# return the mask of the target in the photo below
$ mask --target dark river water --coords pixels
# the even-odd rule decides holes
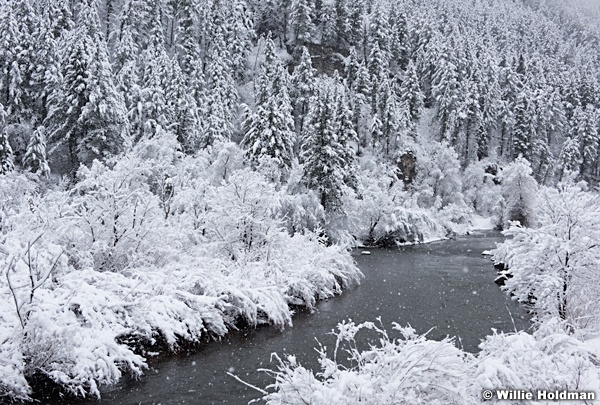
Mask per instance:
[[[243,404],[262,395],[227,376],[228,371],[250,383],[263,388],[274,380],[265,373],[256,371],[260,368],[276,368],[270,361],[271,352],[295,354],[303,365],[317,370],[316,338],[331,350],[336,339],[330,333],[339,322],[351,318],[354,322],[373,321],[380,317],[385,327],[391,332],[391,323],[410,324],[420,334],[434,328],[428,336],[437,340],[448,335],[457,337],[456,344],[468,351],[477,352],[480,341],[494,328],[503,331],[529,328],[529,319],[524,309],[507,297],[494,283],[495,271],[489,258],[481,255],[482,251],[493,248],[503,240],[498,232],[486,231],[452,240],[394,249],[370,249],[371,255],[359,255],[360,250],[354,251],[356,260],[365,277],[360,285],[349,288],[342,296],[319,303],[314,313],[298,313],[294,318],[294,326],[281,331],[271,327],[265,327],[249,332],[232,333],[221,341],[208,343],[196,353],[176,355],[150,362],[150,368],[139,381],[127,381],[103,390],[102,404]],[[99,402],[78,401],[79,404]]]

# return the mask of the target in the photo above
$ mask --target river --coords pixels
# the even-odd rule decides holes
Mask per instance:
[[[184,353],[150,361],[150,368],[140,380],[123,382],[113,387],[103,389],[101,401],[78,401],[73,404],[245,404],[262,395],[227,376],[228,371],[250,383],[263,388],[273,381],[265,372],[256,372],[260,368],[276,368],[269,360],[272,352],[296,354],[301,364],[317,369],[316,339],[331,349],[335,338],[328,333],[340,322],[351,318],[354,322],[374,321],[378,316],[390,331],[391,323],[410,324],[420,334],[432,329],[428,336],[437,339],[448,335],[457,337],[457,345],[468,351],[476,352],[481,339],[494,328],[504,331],[529,328],[529,318],[525,310],[506,296],[494,283],[495,271],[489,257],[482,256],[482,251],[493,248],[503,239],[498,232],[482,231],[475,234],[451,240],[393,249],[370,249],[371,255],[360,255],[361,250],[354,251],[356,260],[365,277],[360,286],[351,287],[341,296],[319,303],[314,313],[300,312],[294,318],[294,326],[281,331],[271,327],[261,327],[256,330],[235,332],[218,342],[210,342],[196,353]]]

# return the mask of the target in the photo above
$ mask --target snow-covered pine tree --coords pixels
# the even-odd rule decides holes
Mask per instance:
[[[369,79],[372,87],[371,92],[371,97],[372,107],[375,111],[375,105],[377,98],[377,93],[382,82],[388,79],[388,66],[389,64],[385,54],[379,47],[379,43],[375,42],[369,55],[368,62]]]
[[[66,33],[73,29],[74,25],[71,0],[36,0],[33,4],[36,15],[41,16],[40,20],[46,20],[49,25],[50,29],[55,40],[59,39]]]
[[[50,175],[50,169],[47,161],[46,154],[45,127],[39,126],[33,133],[29,141],[27,149],[23,159],[23,166],[30,171],[46,177]]]
[[[350,5],[351,1],[347,0],[335,0],[334,3],[335,11],[336,43],[351,43],[352,39],[351,12],[351,8]]]
[[[504,168],[501,174],[502,193],[505,205],[504,209],[503,218],[504,226],[507,227],[510,221],[519,221],[522,227],[534,227],[536,223],[537,197],[538,184],[532,175],[532,171],[530,163],[520,155],[517,159]]]
[[[287,34],[288,17],[290,5],[290,0],[254,0],[255,5],[254,9],[256,34],[260,35],[266,35],[271,32],[274,37],[285,39]]]
[[[564,142],[559,156],[560,180],[562,180],[568,173],[573,172],[579,172],[581,166],[582,158],[581,160],[580,146],[579,142],[577,138],[568,137]]]
[[[344,71],[345,75],[346,81],[347,86],[352,89],[355,81],[357,80],[358,71],[361,65],[357,55],[356,49],[353,45],[349,51],[348,57],[346,58]]]
[[[4,107],[8,120],[14,121],[13,114],[19,114],[22,103],[24,65],[20,55],[24,52],[21,42],[21,38],[20,25],[16,17],[15,9],[17,0],[6,1],[6,4],[0,4],[0,102]]]
[[[415,66],[413,62],[409,60],[402,84],[399,91],[399,102],[408,108],[410,119],[414,126],[420,118],[424,106],[423,95],[420,88],[419,80]]]
[[[288,94],[289,80],[288,75],[274,51],[274,45],[271,39],[267,37],[265,52],[265,63],[262,68],[261,74],[257,80],[256,111],[248,116],[245,123],[245,134],[242,143],[247,149],[246,156],[255,164],[260,163],[261,159],[266,156],[274,160],[278,166],[286,173],[291,167],[295,140],[294,123],[290,98]],[[310,61],[305,68],[310,69]]]
[[[345,165],[344,169],[345,173],[344,181],[346,185],[356,189],[358,180],[357,171],[355,165],[355,152],[352,147],[353,144],[358,144],[358,136],[355,130],[355,122],[352,110],[347,97],[347,89],[340,85],[337,88],[336,116],[336,123],[337,127],[335,130],[338,135],[339,142],[342,146],[340,152]]]
[[[313,38],[315,34],[315,27],[313,21],[313,16],[315,13],[313,0],[291,0],[290,17],[290,25],[293,35],[293,39],[297,46],[302,46],[313,41]]]
[[[389,60],[391,33],[390,22],[389,24],[390,10],[387,0],[375,0],[371,8],[371,14],[369,15],[368,42],[372,50],[376,45],[384,55],[384,59]]]
[[[114,85],[105,41],[99,27],[99,19],[93,1],[87,0],[80,3],[76,27],[67,37],[61,65],[61,81],[49,96],[49,113],[44,125],[48,131],[48,142],[51,146],[50,155],[59,147],[65,144],[72,169],[76,169],[80,162],[118,152],[123,146],[123,132],[127,125],[123,102]]]
[[[337,11],[334,3],[326,2],[321,7],[318,13],[321,27],[321,39],[320,44],[336,48],[342,46],[339,42],[339,38],[337,26]]]
[[[143,137],[151,138],[162,130],[169,130],[174,120],[172,111],[167,99],[168,87],[172,82],[171,78],[172,74],[173,62],[168,56],[165,46],[165,40],[163,31],[162,18],[164,11],[160,0],[153,0],[150,15],[153,22],[153,28],[149,34],[147,47],[140,56],[140,65],[141,69],[140,78],[139,100],[131,104],[129,114],[131,122],[133,140],[137,141]]]
[[[203,117],[203,125],[201,139],[201,147],[205,147],[213,144],[218,141],[230,140],[233,133],[233,126],[238,107],[238,94],[235,85],[232,68],[229,60],[230,55],[226,47],[225,41],[221,33],[217,33],[214,38],[214,42],[211,47],[211,52],[208,56],[205,74],[206,86],[206,90],[205,97],[201,106]]]
[[[373,91],[373,85],[369,77],[369,73],[367,68],[364,63],[361,63],[356,74],[356,78],[350,87],[351,89],[360,100],[364,104],[371,104],[372,97]]]
[[[301,134],[304,120],[308,111],[309,103],[315,92],[315,78],[316,72],[312,65],[312,61],[311,56],[307,48],[303,47],[300,63],[295,67],[291,78],[290,95],[292,100],[294,116],[296,123],[296,127]]]
[[[347,149],[351,147],[344,136],[340,137],[336,122],[336,107],[334,90],[328,86],[320,88],[311,105],[308,121],[304,129],[301,156],[304,162],[303,180],[308,187],[317,191],[322,205],[326,211],[334,212],[342,210],[342,200],[346,179],[350,178],[347,163],[344,159],[352,153]]]
[[[156,28],[153,23],[156,22],[154,9],[157,5],[155,0],[124,0],[121,10],[119,21],[120,25],[119,31],[120,39],[125,29],[129,32],[136,48],[140,50],[146,49],[150,40],[150,36]],[[162,29],[162,14],[161,12],[160,26]]]
[[[121,152],[127,142],[128,130],[127,110],[122,96],[118,91],[113,80],[113,74],[108,58],[106,43],[100,34],[95,41],[96,48],[94,56],[95,62],[90,68],[89,96],[79,120],[86,123],[86,130],[80,134],[78,142],[78,153],[82,162],[88,162],[96,158],[103,158],[110,155],[115,155]]]
[[[456,130],[456,126],[453,119],[458,111],[458,102],[461,98],[459,91],[460,85],[458,75],[458,68],[446,50],[439,50],[439,58],[434,63],[435,67],[435,71],[433,72],[431,89],[433,98],[437,101],[437,110],[436,115],[439,121],[440,125],[441,138],[452,144],[456,144],[455,134]]]
[[[405,70],[407,69],[410,59],[410,50],[408,26],[406,12],[403,7],[398,6],[393,8],[391,18],[392,22],[390,44],[390,52],[391,58],[395,63],[398,68]]]
[[[202,62],[200,56],[200,33],[198,32],[198,0],[181,0],[179,5],[178,26],[178,30],[176,36],[179,60],[179,65],[188,87],[196,100],[199,100],[199,93],[202,87]]]
[[[54,35],[54,23],[48,10],[43,10],[40,14],[39,21],[33,32],[34,52],[32,58],[31,75],[30,84],[31,94],[35,96],[32,102],[32,117],[38,122],[43,122],[47,116],[47,108],[48,98],[51,90],[59,84],[59,60],[57,40]]]
[[[535,113],[534,106],[528,95],[526,88],[525,88],[518,94],[514,110],[515,123],[514,125],[512,139],[513,146],[512,147],[514,157],[523,156],[525,159],[530,160],[532,156],[532,149],[535,133],[535,128],[533,128],[533,123],[535,120]]]
[[[520,77],[514,71],[504,57],[499,64],[498,75],[498,84],[500,88],[500,96],[498,100],[498,115],[500,119],[498,124],[500,135],[499,154],[502,156],[512,157],[511,153],[512,149],[512,138],[514,123],[514,106],[521,87]]]
[[[113,63],[115,74],[115,84],[124,101],[126,110],[128,111],[128,120],[132,127],[131,134],[137,137],[141,130],[141,117],[144,112],[140,101],[141,95],[140,81],[138,65],[138,50],[129,27],[122,25],[121,31],[115,45]]]
[[[399,128],[399,119],[401,115],[399,111],[399,107],[396,95],[391,87],[390,81],[386,79],[380,82],[376,95],[376,101],[375,110],[378,122],[378,132],[373,132],[373,138],[374,148],[379,147],[387,157],[391,154],[397,145],[397,140]]]
[[[14,170],[14,155],[11,147],[9,142],[7,128],[6,126],[2,125],[4,127],[0,131],[0,175],[5,174]],[[4,124],[1,121],[0,124]]]
[[[198,150],[200,139],[200,120],[198,114],[199,110],[192,92],[190,92],[183,74],[176,60],[172,60],[171,82],[168,87],[166,99],[173,118],[172,131],[175,135],[183,151],[191,154]]]
[[[594,180],[599,181],[596,177],[598,173],[598,160],[599,152],[598,152],[600,140],[598,128],[598,121],[599,117],[596,109],[593,104],[588,104],[584,109],[576,109],[574,117],[577,135],[581,148],[581,155],[582,159],[580,172],[584,179],[588,181]]]
[[[251,12],[248,8],[245,0],[236,0],[231,4],[225,1],[225,7],[231,7],[233,12],[227,13],[228,17],[226,24],[225,37],[231,59],[231,65],[235,79],[242,79],[247,71],[248,59],[253,44],[252,42],[255,38],[254,24]]]

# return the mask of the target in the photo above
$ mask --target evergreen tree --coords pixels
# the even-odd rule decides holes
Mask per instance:
[[[345,174],[344,180],[345,184],[353,188],[357,188],[357,176],[355,164],[355,155],[354,151],[350,145],[353,143],[358,143],[358,136],[355,127],[353,112],[349,104],[346,93],[342,87],[338,85],[336,109],[335,111],[337,128],[335,130],[338,135],[340,143],[342,147],[340,153],[345,164],[344,170]]]
[[[561,152],[559,158],[559,165],[561,169],[561,173],[560,180],[569,172],[579,171],[581,164],[580,144],[576,138],[569,138],[564,141]]]
[[[32,118],[38,122],[42,122],[47,118],[47,113],[48,98],[52,89],[58,86],[60,79],[58,74],[59,68],[58,44],[53,32],[54,30],[53,22],[50,16],[46,10],[40,18],[38,23],[33,32],[34,44],[34,52],[32,60],[30,84],[31,93],[35,99],[31,101],[33,109]]]
[[[349,149],[347,134],[340,136],[339,129],[337,123],[335,97],[331,88],[324,88],[319,91],[311,104],[311,110],[309,114],[309,120],[304,130],[301,156],[304,162],[304,171],[303,178],[306,185],[319,193],[321,205],[329,212],[340,211],[342,207],[342,199],[347,179],[351,176],[348,170],[348,162],[344,160],[352,153]]]
[[[320,10],[319,14],[319,18],[321,25],[321,44],[328,46],[337,48],[341,47],[337,26],[337,18],[335,4],[329,2],[324,4]]]
[[[131,32],[127,27],[123,27],[115,47],[114,58],[115,80],[117,88],[124,101],[126,110],[128,111],[128,120],[132,127],[131,133],[135,136],[139,136],[141,132],[141,117],[144,111],[141,102],[141,95],[140,80],[138,66],[138,50]]]
[[[432,78],[432,94],[437,103],[437,117],[440,123],[441,137],[454,145],[456,144],[455,134],[456,132],[456,126],[454,122],[459,107],[457,102],[461,99],[460,90],[460,84],[458,74],[458,68],[452,59],[447,55],[445,50],[441,51],[440,58],[435,62],[436,68]]]
[[[172,82],[172,73],[173,63],[167,54],[162,22],[163,10],[160,0],[153,0],[153,6],[151,12],[153,27],[149,35],[147,48],[141,53],[140,60],[141,72],[139,82],[139,98],[131,103],[129,112],[134,142],[144,137],[151,138],[163,130],[169,130],[173,124],[174,118],[168,98],[169,87]]]
[[[368,65],[369,77],[372,87],[371,95],[373,104],[375,102],[377,95],[377,91],[382,81],[388,79],[388,62],[384,54],[379,47],[378,43],[376,42],[373,47],[370,53],[368,60]]]
[[[192,153],[199,149],[200,137],[200,120],[198,114],[199,110],[194,97],[193,92],[190,92],[178,63],[172,60],[172,65],[171,82],[168,87],[167,92],[167,102],[169,110],[172,113],[173,121],[171,128],[182,148],[182,150],[188,153]]]
[[[72,30],[74,25],[71,0],[36,0],[33,4],[35,8],[35,14],[42,17],[39,20],[47,22],[50,30],[55,40],[59,39],[66,33]]]
[[[361,65],[358,59],[356,49],[355,47],[350,47],[349,55],[346,60],[344,72],[345,74],[347,86],[352,89],[354,84],[357,79],[359,69]]]
[[[180,0],[179,9],[178,30],[176,38],[179,55],[179,64],[190,89],[194,94],[200,89],[202,80],[202,62],[200,58],[200,45],[199,43],[200,35],[197,31],[198,19],[197,7],[198,9],[198,0]]]
[[[253,45],[252,42],[255,38],[254,25],[251,14],[246,5],[246,1],[242,0],[235,0],[231,6],[233,11],[227,20],[225,37],[228,47],[231,59],[231,65],[233,72],[235,78],[242,79],[247,69],[247,60]],[[229,8],[229,3],[225,3]]]
[[[294,123],[292,113],[292,107],[288,92],[288,75],[274,52],[272,41],[267,39],[269,44],[266,48],[266,61],[258,80],[257,104],[255,113],[248,116],[245,123],[245,134],[242,144],[247,148],[246,155],[254,164],[259,163],[262,157],[268,156],[276,162],[280,168],[287,172],[291,167],[293,155],[293,147],[295,140]]]
[[[501,92],[498,108],[498,115],[500,119],[499,125],[500,129],[500,152],[501,156],[507,156],[512,158],[512,149],[513,145],[512,140],[513,130],[515,123],[515,111],[514,107],[522,88],[521,78],[504,59],[500,62],[499,77],[499,84]]]
[[[309,103],[315,92],[315,78],[316,72],[312,65],[312,60],[307,48],[303,46],[301,60],[298,66],[295,67],[291,79],[291,89],[290,94],[292,99],[294,115],[296,119],[297,126],[302,133],[304,119],[308,113]]]
[[[21,42],[24,33],[20,31],[21,27],[17,19],[15,11],[17,0],[12,0],[0,5],[0,97],[0,103],[3,104],[9,119],[12,119],[13,114],[18,115],[23,105],[22,95],[23,95],[24,72],[25,66],[22,56],[25,51]]]
[[[350,43],[352,40],[351,9],[349,0],[335,0],[334,3],[336,20],[335,21],[336,42],[345,41],[343,42]]]
[[[288,7],[290,0],[262,0],[257,2],[255,9],[256,33],[259,35],[264,35],[271,33],[276,37],[285,39],[286,35],[289,11]]]
[[[376,95],[376,106],[375,110],[378,123],[377,126],[377,132],[373,132],[373,137],[374,147],[380,146],[385,155],[389,155],[393,148],[397,146],[396,142],[399,128],[399,117],[400,117],[397,99],[388,80],[384,80],[378,88]]]
[[[29,141],[26,153],[23,158],[23,166],[30,171],[47,177],[50,173],[50,169],[47,161],[46,154],[45,127],[39,126],[33,133]]]
[[[575,112],[577,138],[581,146],[581,155],[582,159],[580,172],[585,179],[589,181],[597,174],[599,151],[598,153],[599,144],[598,119],[598,113],[592,104],[587,104],[585,110],[581,109]]]
[[[68,37],[61,67],[62,80],[49,97],[49,114],[44,125],[48,130],[48,140],[52,147],[50,154],[62,145],[66,145],[72,169],[74,169],[83,161],[117,152],[123,147],[123,132],[126,126],[123,102],[114,85],[105,42],[99,28],[99,19],[94,7],[89,0],[80,4],[77,27]]]
[[[351,84],[351,89],[356,95],[360,99],[361,103],[370,105],[371,103],[373,91],[373,85],[369,77],[368,71],[364,63],[361,63],[357,72],[356,76],[356,80]]]
[[[405,10],[400,7],[395,7],[392,12],[392,20],[390,44],[390,48],[391,59],[395,61],[397,65],[400,69],[407,70],[410,59],[410,49],[407,16]]]
[[[238,94],[234,82],[232,69],[229,60],[229,55],[222,35],[218,34],[215,38],[208,60],[205,74],[207,90],[206,97],[202,106],[204,119],[201,146],[203,147],[214,144],[217,141],[230,140],[233,133],[233,122],[237,112],[238,104]]]
[[[515,116],[515,122],[512,139],[513,146],[512,148],[514,158],[520,155],[529,160],[532,156],[532,146],[535,132],[535,128],[533,128],[534,116],[535,116],[534,107],[525,90],[523,90],[517,97],[516,104],[514,108]]]
[[[424,106],[423,95],[420,88],[419,81],[414,63],[411,60],[408,64],[404,79],[399,91],[399,102],[405,106],[408,109],[411,122],[416,123],[420,119],[421,113]]]
[[[314,5],[311,0],[291,0],[290,20],[290,24],[294,37],[294,39],[297,45],[303,45],[312,42],[315,31],[315,27],[312,18],[314,14]]]
[[[368,42],[371,48],[377,46],[384,55],[384,59],[389,59],[391,32],[389,21],[389,10],[387,2],[384,0],[375,0],[371,8],[371,13],[369,17],[368,38]]]
[[[14,157],[12,149],[9,142],[7,128],[5,125],[0,132],[0,175],[5,174],[14,170]]]

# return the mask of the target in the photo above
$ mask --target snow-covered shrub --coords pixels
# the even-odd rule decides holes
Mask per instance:
[[[268,258],[269,250],[278,248],[272,245],[280,232],[281,224],[276,215],[279,209],[279,200],[273,184],[268,182],[262,175],[249,169],[244,169],[233,172],[221,186],[212,186],[207,190],[206,203],[210,208],[206,213],[204,230],[208,243],[216,249],[219,257],[225,257],[233,260],[254,261]]]
[[[336,348],[330,356],[323,347],[319,350],[321,371],[316,374],[297,363],[295,356],[279,359],[278,371],[274,373],[275,382],[266,389],[274,390],[263,398],[269,405],[314,404],[314,405],[379,403],[386,404],[468,404],[477,402],[466,395],[467,366],[472,356],[456,348],[450,338],[439,341],[428,340],[425,336],[416,334],[412,328],[394,324],[394,329],[400,332],[401,336],[397,338],[389,337],[386,331],[369,321],[358,325],[351,322],[338,324]],[[356,335],[367,330],[379,335],[379,343],[361,352],[357,347]],[[347,354],[347,359],[338,360],[342,354]]]
[[[218,185],[224,180],[226,180],[230,174],[242,168],[244,160],[243,152],[235,142],[218,142],[208,149],[208,158],[210,162],[210,167],[208,173],[208,177],[212,184]]]
[[[495,261],[503,264],[509,269],[504,272],[509,276],[504,288],[521,302],[534,302],[534,308],[540,318],[549,316],[560,318],[576,329],[588,329],[595,332],[600,331],[600,313],[596,298],[600,295],[600,287],[596,281],[600,276],[600,198],[597,193],[583,191],[582,185],[567,184],[559,184],[557,189],[545,188],[540,192],[537,216],[539,227],[534,230],[513,225],[505,234],[512,237],[506,241],[493,252]]]
[[[153,139],[140,141],[129,153],[110,163],[96,162],[79,170],[79,182],[69,192],[58,188],[38,196],[32,183],[21,177],[0,176],[0,192],[14,196],[3,205],[9,221],[0,236],[0,298],[8,305],[1,305],[0,328],[0,395],[22,398],[31,392],[24,376],[42,375],[76,396],[99,395],[98,386],[117,382],[125,372],[138,376],[145,368],[144,348],[175,350],[183,340],[195,342],[206,337],[221,337],[240,323],[254,326],[267,323],[282,327],[290,325],[294,304],[313,308],[317,301],[340,293],[350,282],[358,282],[361,274],[346,249],[338,245],[325,246],[319,236],[310,230],[292,236],[284,229],[279,190],[260,173],[238,167],[239,149],[232,143],[213,153],[200,152],[195,156],[183,156],[169,134],[159,134]]]
[[[455,234],[461,235],[466,234],[471,225],[471,220],[473,216],[473,210],[465,204],[457,204],[453,203],[445,206],[435,213],[435,218],[448,230],[450,234],[457,235]]]
[[[294,234],[297,232],[303,233],[307,231],[311,232],[317,230],[325,221],[325,211],[320,202],[319,197],[314,190],[307,189],[302,180],[303,172],[303,166],[295,162],[291,169],[286,183],[282,189],[280,217],[283,219],[290,234]]]
[[[14,223],[18,221],[17,216],[23,211],[31,208],[31,204],[36,194],[37,186],[34,182],[28,179],[25,175],[15,172],[11,172],[4,175],[0,175],[0,235],[9,231]]]
[[[463,176],[463,193],[466,203],[475,210],[476,213],[484,217],[489,217],[494,215],[499,202],[502,198],[501,188],[497,178],[499,168],[496,164],[486,160],[471,163],[465,170]]]
[[[134,262],[139,261],[150,263],[157,259],[157,255],[161,251],[160,232],[164,225],[164,211],[161,207],[160,197],[149,190],[150,185],[140,181],[137,173],[123,170],[112,170],[96,160],[91,168],[79,170],[83,178],[74,189],[71,204],[71,224],[75,229],[68,233],[74,237],[66,235],[68,248],[82,252],[90,252],[94,267],[100,271],[121,271]]]
[[[14,302],[12,300],[7,289],[2,288],[0,291],[0,351],[1,355],[0,360],[0,402],[4,399],[9,400],[23,400],[27,399],[31,391],[24,375],[25,361],[20,346],[23,334],[20,324],[15,312]]]
[[[537,196],[538,184],[532,175],[532,171],[530,163],[520,155],[516,160],[505,167],[500,176],[502,195],[504,200],[503,215],[502,222],[505,228],[508,228],[510,221],[519,221],[523,227],[534,227],[536,224]]]
[[[506,387],[532,388],[551,391],[560,390],[599,392],[600,386],[600,369],[598,365],[600,350],[593,348],[584,342],[566,334],[551,321],[532,334],[521,331],[513,334],[495,333],[487,337],[480,345],[481,351],[477,356],[477,360],[473,365],[470,392],[476,398],[480,398],[483,389],[495,390]]]
[[[462,194],[462,185],[460,165],[457,153],[445,142],[431,142],[431,143],[416,147],[417,165],[417,174],[414,188],[419,206],[426,208],[434,207],[438,209],[450,204],[464,205],[464,200]]]
[[[410,194],[404,190],[403,182],[398,179],[393,168],[385,165],[375,165],[367,159],[363,159],[359,177],[358,196],[351,207],[352,229],[358,239],[369,245],[388,245],[392,246],[398,243],[415,242],[420,242],[443,238],[446,234],[443,228],[434,218],[429,210],[411,205]]]
[[[537,332],[493,333],[480,345],[481,351],[474,355],[456,348],[451,338],[436,341],[417,335],[412,328],[394,325],[393,329],[400,332],[401,338],[391,339],[385,330],[369,322],[357,325],[352,322],[339,324],[334,352],[330,354],[321,346],[319,353],[320,371],[309,370],[298,363],[295,356],[290,355],[283,359],[275,355],[277,370],[264,370],[273,376],[275,381],[267,387],[263,398],[269,405],[332,404],[445,404],[458,405],[481,404],[483,390],[514,389],[596,392],[600,389],[599,340],[586,342],[565,334],[558,324],[551,322],[543,324]],[[372,344],[374,334],[379,337],[378,344]]]

